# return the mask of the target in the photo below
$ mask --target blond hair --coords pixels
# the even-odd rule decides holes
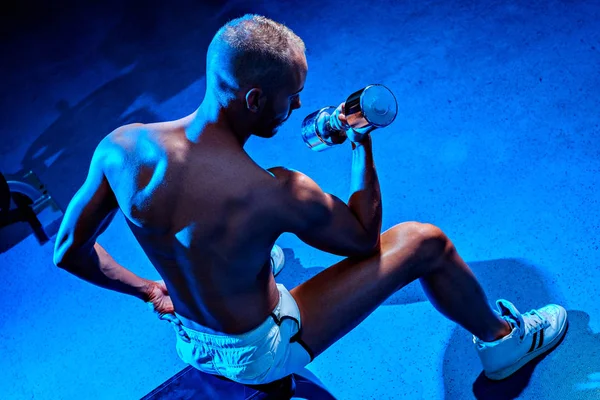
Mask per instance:
[[[215,35],[208,50],[207,59],[207,82],[209,86],[215,84],[222,89],[234,90],[243,87],[250,87],[259,86],[266,90],[279,86],[287,77],[298,52],[305,53],[305,44],[292,30],[282,24],[260,15],[248,14],[230,21],[221,28]]]

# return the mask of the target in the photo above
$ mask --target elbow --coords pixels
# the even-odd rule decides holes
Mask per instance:
[[[62,254],[55,253],[53,258],[53,262],[55,266],[66,271],[71,272],[77,270],[79,265],[83,264],[82,263],[81,259],[76,259],[72,257],[68,257]]]
[[[64,245],[66,246],[57,246],[54,251],[53,258],[53,262],[55,266],[68,271],[78,270],[82,267],[80,266],[89,264],[94,258],[92,253],[93,249],[91,250],[84,248]]]
[[[70,252],[62,251],[55,251],[53,257],[53,262],[56,267],[69,271],[77,268],[77,265],[81,265],[81,257]]]
[[[371,248],[371,252],[376,252],[376,253],[380,252],[381,248],[381,235],[379,234],[377,234],[377,236],[372,247]]]
[[[73,264],[72,257],[73,251],[67,246],[56,246],[54,250],[53,257],[53,262],[55,266],[64,269],[68,269]]]
[[[65,239],[59,236],[56,240],[54,248],[53,257],[53,261],[54,265],[60,268],[65,268],[66,264],[66,258],[65,256],[67,252],[68,246]]]
[[[376,238],[371,240],[367,242],[367,246],[365,250],[365,251],[368,255],[372,255],[380,252],[381,241],[380,238],[381,238],[380,234],[377,234]]]
[[[360,257],[367,257],[371,256],[380,252],[381,241],[380,240],[380,236],[379,234],[374,238],[366,238],[360,242],[360,244],[356,250],[356,254]]]
[[[55,250],[53,257],[53,262],[55,266],[60,268],[65,269],[67,265],[63,252],[60,252]]]
[[[72,237],[68,235],[61,235],[57,237],[54,248],[53,257],[53,261],[54,265],[60,268],[64,269],[68,269],[73,264],[73,260],[79,251],[74,245]]]

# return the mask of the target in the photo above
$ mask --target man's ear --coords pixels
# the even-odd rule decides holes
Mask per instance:
[[[264,103],[263,95],[263,91],[259,88],[251,88],[246,94],[245,101],[246,99],[246,108],[252,112],[257,113],[262,107],[262,103]]]

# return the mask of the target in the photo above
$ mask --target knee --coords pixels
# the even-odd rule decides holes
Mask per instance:
[[[442,259],[447,255],[453,251],[453,246],[450,240],[440,228],[430,223],[412,222],[407,222],[395,226],[392,230],[397,231],[394,236],[397,243],[405,249],[408,246],[415,257],[420,261],[427,261],[429,262]]]

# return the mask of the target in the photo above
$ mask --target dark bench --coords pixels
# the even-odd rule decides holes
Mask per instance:
[[[323,400],[336,400],[333,396],[327,391],[319,380],[308,370],[304,370],[268,384],[258,385],[246,385],[235,382],[223,377],[207,374],[188,366],[142,398],[145,400],[224,399],[230,400],[287,399],[293,398]]]

